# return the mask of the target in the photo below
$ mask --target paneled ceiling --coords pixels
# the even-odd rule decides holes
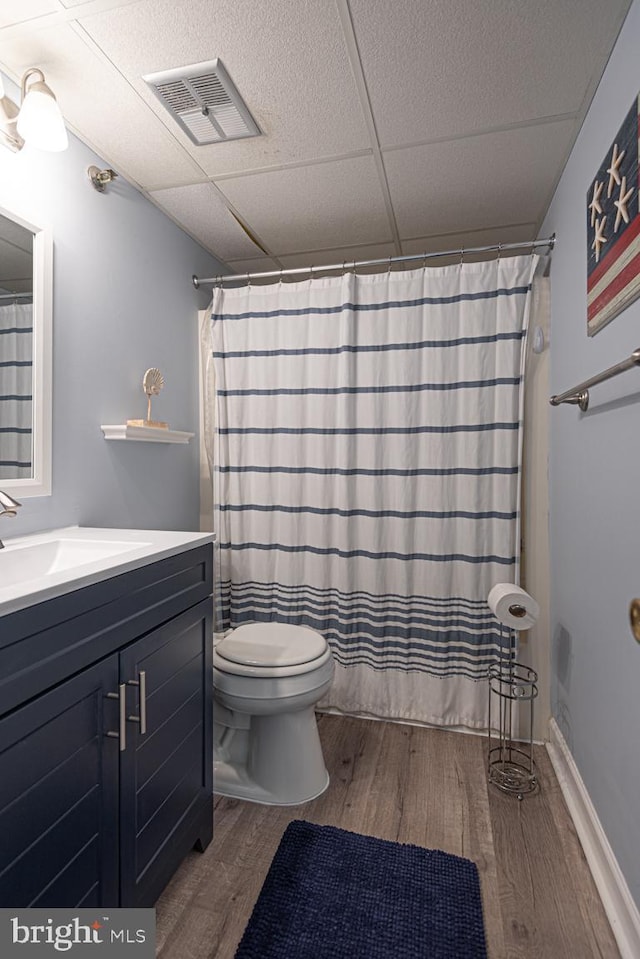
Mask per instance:
[[[0,0],[0,68],[16,82],[31,65],[40,67],[55,92],[70,129],[234,272],[278,269],[524,240],[535,237],[628,9],[631,0],[245,0]],[[223,62],[262,132],[258,137],[196,147],[146,86],[143,75],[217,58]]]

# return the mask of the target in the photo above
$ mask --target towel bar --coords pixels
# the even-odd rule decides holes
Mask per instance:
[[[640,347],[627,358],[585,381],[572,389],[566,391],[561,394],[552,396],[549,401],[551,405],[556,406],[562,403],[577,404],[582,412],[586,412],[589,404],[589,389],[593,386],[611,378],[634,367],[640,365]]]

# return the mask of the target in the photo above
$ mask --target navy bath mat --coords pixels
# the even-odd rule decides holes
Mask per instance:
[[[478,873],[474,862],[446,853],[382,840],[330,827],[294,820],[285,831],[236,954],[236,959],[487,959]]]

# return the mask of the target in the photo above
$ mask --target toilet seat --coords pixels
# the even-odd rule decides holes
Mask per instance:
[[[245,624],[237,628],[217,644],[214,650],[214,668],[229,674],[262,677],[298,675],[316,669],[330,659],[331,653],[324,637],[316,631],[303,626],[271,622]]]

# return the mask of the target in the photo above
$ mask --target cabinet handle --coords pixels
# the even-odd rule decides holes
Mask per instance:
[[[146,672],[141,670],[139,674],[140,690],[140,731],[141,735],[146,734],[147,728],[146,699]]]
[[[139,671],[139,680],[129,680],[128,685],[139,687],[139,716],[131,715],[127,717],[130,721],[140,723],[140,734],[145,735],[147,731],[146,698],[146,671]]]
[[[107,698],[112,699],[118,699],[119,703],[119,732],[109,731],[105,734],[108,737],[119,739],[119,746],[120,752],[125,751],[126,747],[126,684],[119,684],[118,693],[107,693]]]
[[[630,621],[632,633],[635,639],[640,643],[640,599],[636,598],[631,601],[629,611]]]

